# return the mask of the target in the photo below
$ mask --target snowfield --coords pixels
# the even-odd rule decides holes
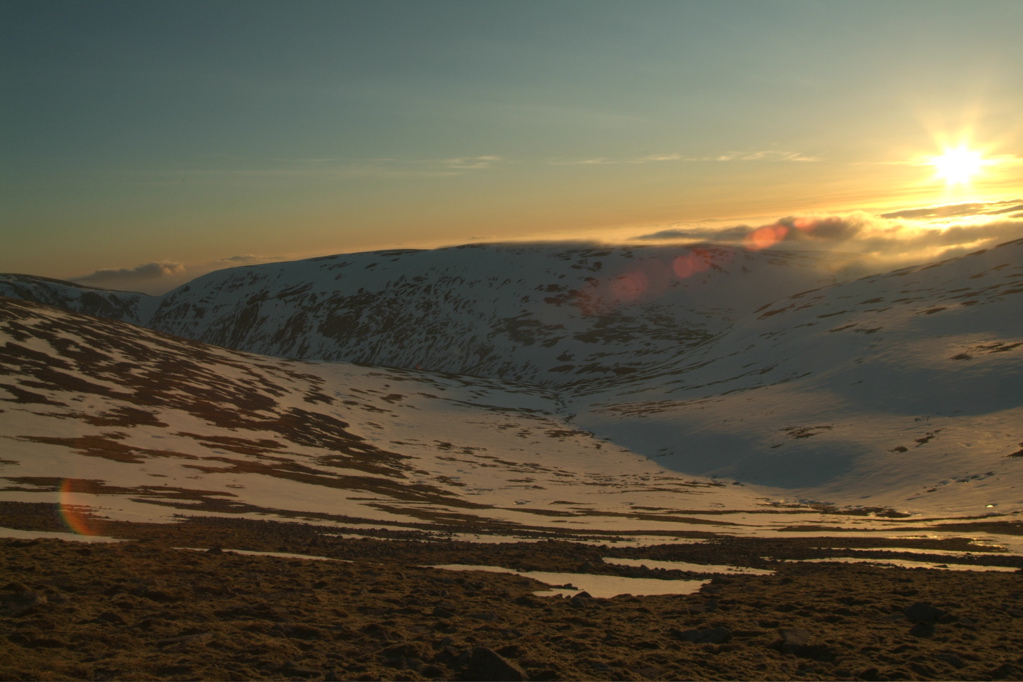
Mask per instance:
[[[831,256],[709,247],[479,246],[431,251],[381,252],[239,268],[212,273],[162,297],[99,291],[39,278],[0,275],[0,380],[0,494],[5,501],[58,501],[72,525],[93,523],[80,510],[115,519],[170,522],[187,515],[297,519],[325,525],[488,536],[681,539],[706,533],[758,534],[803,531],[921,532],[957,518],[1018,518],[1023,504],[1023,240],[948,261],[836,284],[840,260]]]

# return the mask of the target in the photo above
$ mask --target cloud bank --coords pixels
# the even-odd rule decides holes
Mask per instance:
[[[73,279],[73,281],[93,287],[123,290],[138,290],[148,292],[153,289],[166,288],[167,279],[180,280],[187,270],[183,264],[171,261],[162,261],[143,264],[133,268],[109,269],[102,269],[85,276]]]
[[[860,211],[842,214],[816,214],[787,216],[767,225],[740,225],[722,228],[692,226],[668,229],[632,237],[632,240],[705,242],[744,246],[753,250],[773,248],[785,249],[837,251],[856,257],[860,266],[872,271],[963,255],[971,251],[1023,237],[1023,204],[1016,202],[977,203],[923,208],[878,215]]]
[[[149,262],[132,268],[102,269],[85,276],[74,278],[69,281],[92,287],[126,291],[135,291],[155,295],[163,294],[206,273],[227,268],[281,261],[283,257],[240,254],[204,263],[187,265],[174,261]]]

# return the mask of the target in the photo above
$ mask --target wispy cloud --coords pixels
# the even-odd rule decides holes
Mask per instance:
[[[615,160],[603,157],[595,157],[591,158],[570,160],[560,159],[553,159],[547,162],[550,165],[563,166],[576,165],[601,165],[625,163],[625,161],[619,160]]]
[[[695,227],[677,228],[671,228],[648,234],[632,237],[633,240],[650,241],[679,240],[694,241],[710,241],[727,243],[743,241],[753,228],[743,225],[726,228]]]
[[[506,162],[505,158],[495,155],[419,159],[388,157],[357,159],[327,158],[281,159],[271,163],[254,163],[247,165],[237,162],[230,167],[214,167],[194,169],[182,174],[200,176],[205,179],[221,177],[225,178],[256,177],[291,178],[322,178],[357,179],[361,178],[392,179],[412,177],[433,177],[453,176],[490,169]]]
[[[705,157],[699,160],[712,160],[725,162],[730,161],[770,161],[793,162],[816,162],[821,160],[821,157],[816,157],[796,152],[771,150],[767,151],[741,152],[728,152],[715,157]]]
[[[215,262],[213,265],[227,264],[229,266],[239,266],[260,264],[270,262],[276,262],[283,259],[277,256],[261,256],[249,254],[244,254],[223,258]]]
[[[490,168],[503,161],[502,157],[496,156],[477,156],[475,157],[464,157],[440,160],[437,164],[442,167],[446,166],[451,169],[462,170],[473,170]]]
[[[547,162],[551,165],[598,165],[621,164],[639,164],[673,162],[812,162],[822,161],[821,158],[798,152],[771,150],[762,150],[758,151],[730,151],[714,155],[693,156],[676,153],[662,153],[650,154],[638,157],[616,159],[604,157],[595,157],[583,159],[553,159]]]

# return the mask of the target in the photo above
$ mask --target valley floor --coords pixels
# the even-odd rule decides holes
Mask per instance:
[[[38,538],[0,538],[0,679],[211,679],[386,679],[596,679],[619,680],[690,679],[1023,679],[1023,557],[974,544],[966,537],[908,539],[829,537],[763,538],[707,537],[701,542],[640,547],[555,540],[485,544],[406,537],[340,537],[308,524],[192,517],[177,524],[110,523],[105,530],[123,542],[90,544]],[[707,581],[693,594],[603,598],[535,596],[548,586],[519,575],[429,568],[439,564],[498,565],[520,570],[548,570]],[[887,556],[928,561],[939,550],[943,561],[1003,567],[1003,572],[960,571],[804,561],[848,556],[851,547],[868,556],[895,547]],[[717,576],[616,565],[603,560],[611,557],[730,565],[770,570],[771,574]],[[0,503],[0,526],[40,532],[63,530],[58,517],[37,504]],[[287,552],[311,558],[241,554],[230,550]],[[988,532],[1020,535],[1019,524],[1005,524]]]

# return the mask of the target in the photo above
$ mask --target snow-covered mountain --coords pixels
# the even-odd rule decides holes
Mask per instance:
[[[818,254],[762,253],[724,247],[604,247],[577,244],[529,245],[470,245],[430,251],[373,252],[236,268],[210,273],[161,297],[98,291],[94,296],[48,280],[0,277],[0,293],[130,322],[194,340],[277,357],[350,362],[490,377],[549,386],[569,386],[616,378],[674,358],[714,336],[756,308],[784,296],[832,282],[835,259]]]
[[[715,530],[791,522],[768,501],[814,499],[842,506],[891,507],[937,518],[1023,511],[1023,239],[984,252],[852,281],[833,283],[836,259],[820,255],[734,249],[505,245],[350,255],[214,272],[162,297],[97,292],[52,281],[12,276],[0,277],[0,294],[108,314],[175,335],[7,298],[0,327],[0,424],[3,494],[35,499],[64,480],[87,480],[85,494],[125,515],[158,506],[197,513],[291,514],[338,523],[378,523],[409,527],[471,523],[503,528],[660,529],[715,523]],[[280,355],[332,361],[301,364]]]
[[[152,316],[159,304],[159,298],[141,293],[116,291],[93,288],[65,281],[28,275],[0,274],[0,295],[44,304],[93,316],[142,324]]]

